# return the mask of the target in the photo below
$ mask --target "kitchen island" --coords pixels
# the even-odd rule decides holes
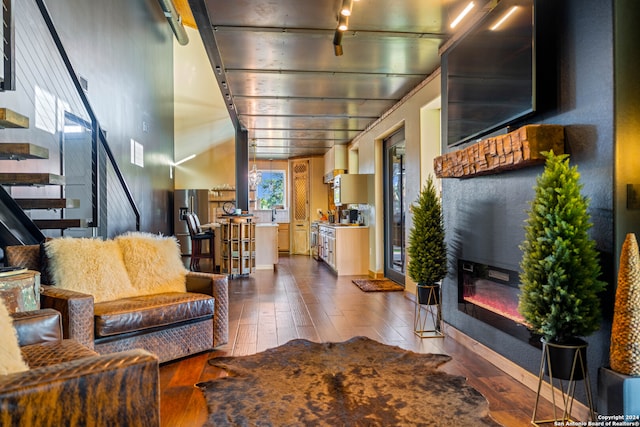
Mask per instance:
[[[369,265],[369,227],[349,224],[343,224],[323,223],[319,225],[319,243],[318,252],[319,258],[323,261],[338,275],[368,275]]]
[[[267,222],[263,223],[256,223],[255,232],[255,239],[256,247],[255,251],[256,265],[256,269],[274,269],[276,264],[278,263],[278,232],[279,224],[275,222]]]

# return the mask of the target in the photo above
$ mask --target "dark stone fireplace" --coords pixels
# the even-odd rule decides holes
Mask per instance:
[[[467,260],[458,259],[458,309],[464,313],[475,318],[525,342],[530,342],[531,334],[524,325],[524,321],[517,309],[519,296],[519,272]]]

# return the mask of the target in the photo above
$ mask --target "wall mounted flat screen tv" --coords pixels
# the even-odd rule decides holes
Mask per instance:
[[[536,88],[538,83],[536,69],[536,15],[538,6],[534,0],[501,0],[483,19],[442,54],[443,85],[442,92],[446,107],[444,118],[447,145],[451,146],[474,140],[506,126],[536,111],[538,106]]]

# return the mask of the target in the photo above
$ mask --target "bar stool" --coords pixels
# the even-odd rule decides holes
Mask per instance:
[[[190,269],[192,271],[200,271],[200,259],[211,259],[213,273],[216,269],[215,261],[214,230],[203,231],[198,217],[195,213],[189,212],[185,214],[185,216],[190,236],[191,246]],[[204,251],[202,241],[208,241],[208,251]]]

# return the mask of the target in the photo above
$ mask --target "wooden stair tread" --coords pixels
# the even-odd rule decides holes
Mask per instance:
[[[13,199],[18,203],[22,209],[56,209],[63,208],[67,209],[80,207],[80,199],[66,199],[62,198],[58,199],[46,198],[21,198],[19,199]]]
[[[65,185],[65,177],[60,175],[45,173],[0,173],[0,184],[5,185],[19,186],[44,185]]]
[[[29,118],[13,111],[7,108],[0,108],[0,128],[29,128]]]
[[[82,219],[38,219],[33,221],[36,226],[41,229],[56,229],[77,228],[82,227]]]
[[[0,160],[12,160],[35,159],[49,159],[49,153],[48,149],[29,143],[0,143]]]

